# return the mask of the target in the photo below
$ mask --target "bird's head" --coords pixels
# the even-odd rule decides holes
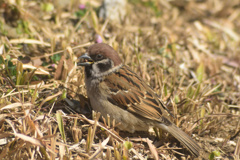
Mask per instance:
[[[106,44],[102,43],[98,43],[89,47],[86,53],[79,57],[80,61],[80,62],[77,63],[78,66],[85,66],[85,70],[87,74],[87,76],[98,76],[106,74],[122,64],[122,62],[117,52],[110,46]]]

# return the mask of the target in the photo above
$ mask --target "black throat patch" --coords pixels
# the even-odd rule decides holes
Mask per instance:
[[[86,66],[85,69],[85,74],[86,78],[90,78],[91,76],[91,74],[92,66]]]

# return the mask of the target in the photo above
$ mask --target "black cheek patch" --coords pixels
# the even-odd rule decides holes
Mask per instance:
[[[97,66],[100,71],[100,72],[104,72],[107,71],[112,68],[112,64],[110,60],[107,61],[103,63],[98,63]]]

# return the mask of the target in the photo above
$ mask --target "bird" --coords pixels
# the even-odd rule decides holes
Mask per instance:
[[[124,65],[118,53],[110,45],[103,43],[97,43],[92,45],[88,48],[86,53],[79,57],[80,60],[77,63],[78,66],[84,66],[85,82],[86,89],[88,98],[90,99],[90,104],[93,109],[98,112],[106,119],[108,115],[121,125],[116,126],[121,130],[133,133],[136,131],[148,131],[150,126],[162,129],[168,132],[184,145],[195,157],[199,157],[201,148],[192,138],[173,123],[169,118],[171,114],[169,110],[153,89],[141,78],[126,65]]]

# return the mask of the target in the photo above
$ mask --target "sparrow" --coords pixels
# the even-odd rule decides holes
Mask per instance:
[[[115,119],[116,123],[121,123],[117,127],[122,130],[132,133],[136,131],[148,131],[150,126],[160,128],[166,131],[175,137],[179,141],[196,157],[199,157],[201,147],[188,135],[174,124],[169,118],[171,114],[168,109],[149,85],[126,65],[123,64],[121,59],[116,51],[109,45],[102,43],[98,43],[90,46],[85,54],[78,58],[81,60],[76,65],[85,67],[85,83],[88,97],[89,97],[91,105],[94,111],[100,112],[102,116],[106,119],[109,114],[111,119]]]

